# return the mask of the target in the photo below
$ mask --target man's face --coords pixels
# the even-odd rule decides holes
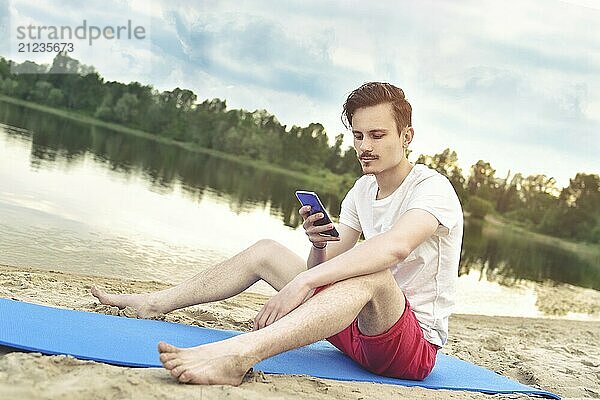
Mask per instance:
[[[404,149],[402,145],[405,135],[399,135],[393,115],[392,106],[388,102],[377,106],[359,108],[355,112],[352,118],[352,130],[354,137],[354,147],[356,151],[364,174],[378,174],[395,167],[401,162],[404,157]]]

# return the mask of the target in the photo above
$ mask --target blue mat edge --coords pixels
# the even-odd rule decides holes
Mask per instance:
[[[10,348],[32,352],[35,352],[50,355],[69,355],[78,359],[105,363],[110,365],[131,367],[138,368],[161,368],[163,366],[122,362],[116,363],[106,360],[61,352],[56,352],[49,350],[17,345],[5,342],[0,340],[0,345]],[[501,390],[487,391],[484,389],[475,390],[471,388],[453,387],[433,387],[425,385],[420,385],[418,381],[414,381],[414,386],[428,389],[459,390],[471,392],[478,392],[488,394],[528,394],[537,395],[554,399],[561,400],[560,396],[550,392],[535,389],[519,390]],[[36,306],[52,308],[73,312],[92,314],[97,314],[106,317],[120,319],[129,319],[131,318],[98,313],[91,311],[85,311],[69,308],[55,307],[43,304],[31,303],[10,298],[2,298],[2,300],[31,304]],[[223,329],[207,328],[164,321],[159,321],[168,324],[188,326],[203,329],[210,329],[232,333],[237,335],[244,332]],[[333,378],[326,376],[319,376],[319,374],[306,375],[324,379],[329,379],[349,382],[354,381],[362,381],[362,380],[340,377]],[[445,357],[450,357],[465,362],[457,357],[444,354]],[[272,374],[280,375],[283,373],[271,372],[266,372]],[[381,384],[391,384],[386,382],[374,382]],[[507,378],[497,373],[490,371],[501,377]],[[401,386],[408,387],[407,385],[397,384]]]
[[[553,393],[544,391],[531,390],[525,391],[507,391],[497,390],[493,391],[479,390],[476,391],[470,388],[446,387],[439,387],[435,388],[424,385],[419,385],[418,381],[416,381],[414,386],[432,390],[451,390],[473,392],[477,392],[487,394],[529,394],[538,395],[558,400],[562,399]],[[117,364],[109,361],[71,354],[66,354],[73,357],[78,359],[103,363],[115,366],[119,366],[139,368],[163,368],[156,366],[149,366],[144,364],[126,363],[121,363]],[[50,355],[64,355],[66,353],[53,352],[53,351],[30,348],[26,346],[16,346],[0,341],[0,346],[22,350]],[[334,379],[330,377],[320,376],[318,374],[310,375],[303,374],[306,376],[339,381],[350,382],[356,381],[361,382],[360,380],[348,379],[341,377]],[[285,374],[274,372],[267,372],[268,374],[279,375],[285,375]],[[390,383],[374,382],[380,384],[388,384]],[[408,387],[404,385],[399,384],[399,386]]]
[[[92,361],[98,362],[115,366],[133,367],[140,368],[161,368],[163,367],[145,365],[145,364],[128,363],[124,362],[120,363],[111,362],[110,360],[106,360],[98,358],[93,358],[79,355],[53,351],[44,349],[32,348],[27,346],[23,346],[11,344],[5,342],[0,340],[0,345],[5,347],[29,352],[40,353],[46,355],[67,355],[81,360]]]

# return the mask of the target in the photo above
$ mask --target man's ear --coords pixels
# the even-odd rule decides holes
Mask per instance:
[[[403,141],[402,143],[403,147],[408,147],[410,143],[411,143],[414,136],[414,130],[412,127],[408,127],[404,129],[404,134]]]

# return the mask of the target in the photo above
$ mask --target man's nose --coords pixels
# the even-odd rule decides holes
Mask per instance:
[[[372,145],[371,141],[367,138],[365,136],[361,142],[359,149],[362,151],[360,152],[367,151],[372,151]]]

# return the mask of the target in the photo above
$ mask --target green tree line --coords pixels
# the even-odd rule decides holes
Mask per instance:
[[[309,173],[321,169],[326,169],[336,174],[360,174],[353,149],[342,150],[343,134],[338,135],[333,145],[329,146],[325,128],[319,123],[312,123],[305,127],[293,126],[289,129],[265,110],[248,111],[240,109],[227,110],[226,101],[216,98],[198,102],[198,96],[190,90],[178,88],[160,93],[151,86],[133,82],[127,84],[113,81],[107,82],[92,68],[84,65],[64,54],[57,54],[51,66],[28,62],[15,65],[3,58],[0,59],[0,92],[10,96],[59,108],[65,108],[109,122],[113,122],[182,142],[193,143],[203,147],[238,155]]]
[[[496,171],[488,162],[481,160],[471,166],[466,180],[458,163],[457,153],[446,148],[442,153],[431,156],[420,155],[416,162],[428,165],[447,177],[453,185],[466,209],[475,217],[483,218],[488,213],[496,213],[527,229],[554,236],[573,240],[600,243],[600,178],[598,174],[577,173],[566,188],[559,189],[556,185],[556,180],[543,174],[524,176],[520,173],[511,174],[510,170],[506,177],[496,177]]]
[[[275,116],[264,110],[227,109],[226,101],[217,98],[198,101],[198,95],[187,89],[176,88],[171,91],[159,92],[151,86],[133,82],[126,84],[114,81],[106,82],[93,68],[82,64],[64,54],[57,54],[51,65],[39,65],[28,61],[18,64],[0,57],[0,92],[8,96],[73,111],[109,122],[113,122],[179,141],[274,164],[293,170],[314,174],[323,171],[347,177],[343,181],[350,185],[361,172],[353,148],[342,149],[343,135],[339,134],[330,146],[324,127],[319,123],[312,123],[305,127],[281,125]],[[519,173],[502,178],[495,176],[496,171],[489,163],[482,160],[471,166],[466,177],[459,166],[456,152],[446,149],[441,154],[419,156],[416,162],[428,165],[447,177],[454,187],[464,207],[474,217],[482,218],[489,213],[496,213],[528,229],[555,236],[580,241],[600,243],[600,180],[597,174],[577,173],[566,188],[558,189],[554,178],[543,175],[533,175],[526,177]]]

